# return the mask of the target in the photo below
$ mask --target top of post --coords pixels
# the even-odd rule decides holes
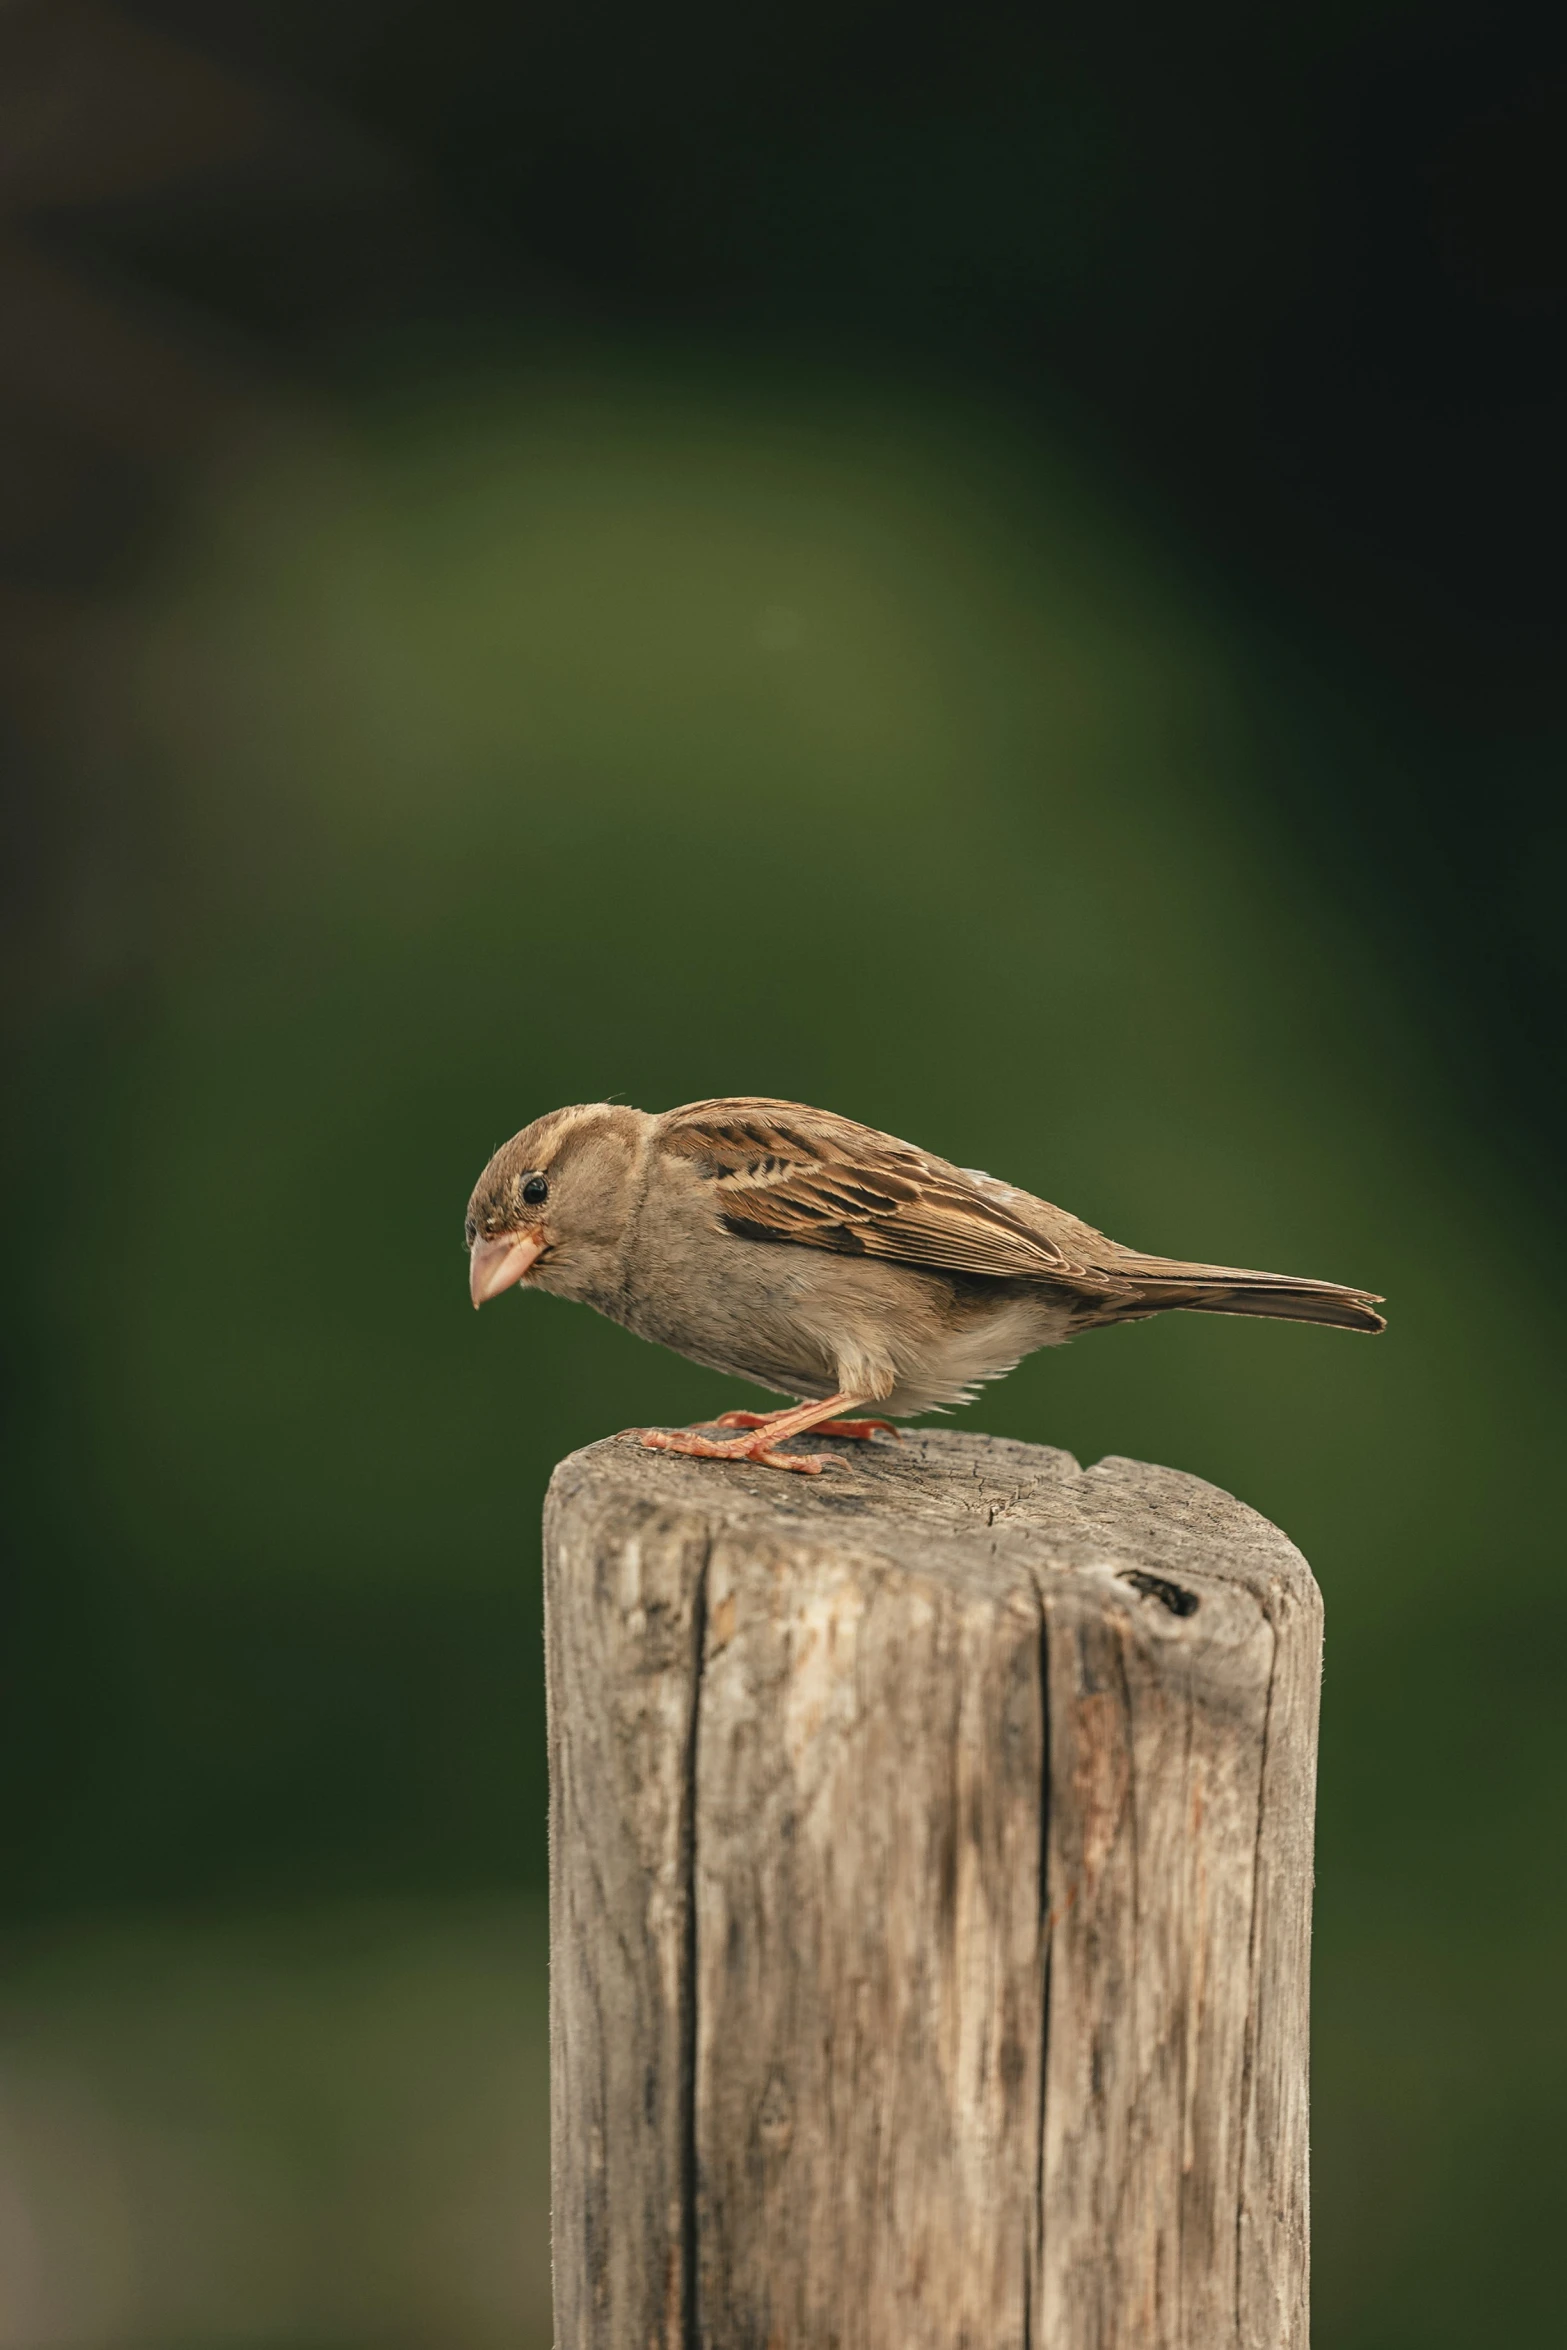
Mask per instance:
[[[1105,1568],[1178,1619],[1197,1613],[1202,1585],[1215,1579],[1267,1603],[1274,1594],[1313,1607],[1320,1603],[1307,1562],[1286,1535],[1250,1507],[1195,1475],[1111,1455],[1086,1470],[1066,1451],[962,1430],[917,1429],[903,1438],[834,1444],[847,1469],[807,1481],[744,1462],[719,1464],[648,1451],[632,1432],[605,1439],[566,1457],[552,1477],[546,1513],[586,1510],[680,1522],[716,1535],[852,1551],[940,1575],[1001,1581],[1050,1571]]]

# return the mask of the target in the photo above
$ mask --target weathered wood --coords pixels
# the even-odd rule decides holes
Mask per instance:
[[[902,1445],[843,1446],[851,1471],[814,1481],[651,1454],[624,1437],[579,1452],[556,1472],[545,1517],[551,1775],[553,2201],[558,2350],[1306,2350],[1306,2013],[1320,1601],[1304,1560],[1264,1519],[1196,1478],[1113,1458],[1084,1473],[1067,1454],[973,1435],[919,1432]]]

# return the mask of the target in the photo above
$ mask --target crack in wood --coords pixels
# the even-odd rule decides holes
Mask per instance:
[[[691,1603],[690,1700],[685,1742],[681,1867],[684,1915],[684,1944],[680,1994],[679,2056],[681,2237],[681,2350],[702,2350],[700,2307],[700,2186],[696,2084],[699,1966],[697,1888],[698,1778],[701,1711],[708,1626],[707,1593],[711,1543],[703,1547]]]

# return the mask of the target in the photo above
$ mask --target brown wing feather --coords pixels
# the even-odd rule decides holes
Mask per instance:
[[[666,1149],[691,1159],[715,1188],[717,1212],[728,1229],[743,1237],[801,1244],[838,1252],[879,1257],[915,1266],[1003,1278],[1040,1278],[1099,1288],[1104,1274],[1069,1260],[1062,1248],[958,1169],[847,1119],[785,1102],[739,1098],[692,1104],[669,1114],[663,1138]]]

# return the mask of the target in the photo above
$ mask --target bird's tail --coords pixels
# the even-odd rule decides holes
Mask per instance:
[[[1126,1309],[1128,1317],[1175,1308],[1203,1312],[1258,1316],[1316,1323],[1370,1333],[1383,1331],[1386,1319],[1375,1310],[1384,1300],[1372,1293],[1326,1281],[1128,1254],[1117,1262],[1116,1273],[1132,1285],[1136,1299]]]

